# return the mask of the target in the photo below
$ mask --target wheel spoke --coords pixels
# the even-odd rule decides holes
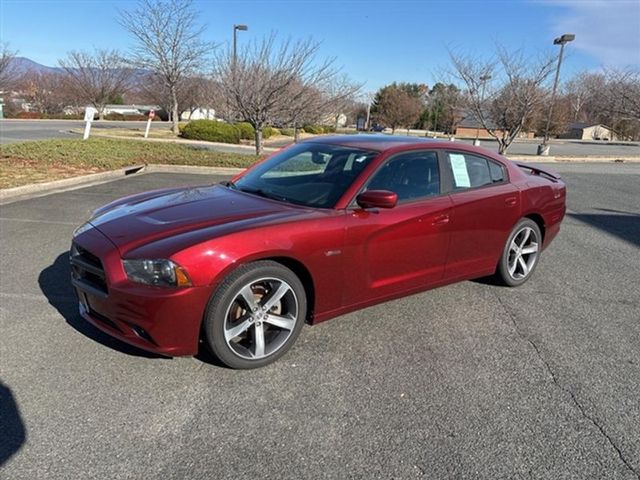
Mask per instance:
[[[250,311],[257,309],[258,305],[254,294],[251,288],[251,285],[247,285],[240,290],[239,294],[242,298]]]
[[[529,254],[534,253],[538,251],[538,244],[536,243],[531,243],[530,245],[522,249],[522,254]]]
[[[289,291],[290,287],[282,281],[274,293],[263,303],[263,308],[268,311]]]
[[[248,318],[238,325],[229,329],[226,329],[224,333],[227,340],[230,340],[238,336],[243,333],[251,326],[252,322],[250,318]]]
[[[515,237],[512,241],[509,249],[513,252],[517,252],[519,248],[515,240],[516,240]]]
[[[524,236],[522,240],[519,245],[520,248],[523,248],[526,244],[529,238],[531,233],[531,229],[527,228],[524,231]]]
[[[254,342],[252,346],[252,353],[254,357],[259,358],[264,356],[265,350],[265,346],[264,329],[262,323],[256,323],[254,326]]]
[[[264,321],[269,324],[286,330],[293,330],[296,322],[295,318],[280,316],[278,315],[268,314]]]
[[[524,277],[525,276],[528,274],[529,270],[529,268],[527,264],[522,257],[518,257],[518,262],[522,269]]]
[[[518,264],[517,259],[521,257],[516,257],[518,258],[514,258],[514,259],[509,265],[509,273],[512,277],[514,276],[517,265]]]

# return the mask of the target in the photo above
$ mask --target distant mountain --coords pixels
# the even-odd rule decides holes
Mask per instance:
[[[29,72],[48,73],[65,73],[64,69],[60,67],[51,67],[43,65],[25,57],[15,57],[11,60],[11,64],[19,76]],[[151,73],[150,71],[141,69],[134,69],[133,71],[135,79],[139,79]]]
[[[63,69],[59,67],[51,67],[40,64],[28,58],[24,57],[16,57],[11,60],[11,64],[15,69],[17,73],[21,75],[25,73],[34,71],[40,73],[59,73],[63,72]]]

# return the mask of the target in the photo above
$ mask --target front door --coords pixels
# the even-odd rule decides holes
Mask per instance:
[[[431,285],[442,279],[448,250],[451,201],[448,195],[441,195],[441,184],[437,153],[433,151],[413,151],[399,154],[391,158],[376,171],[365,188],[369,190],[389,190],[398,194],[398,205],[392,209],[366,210],[356,207],[347,212],[347,226],[345,248],[347,262],[344,305],[352,305]]]

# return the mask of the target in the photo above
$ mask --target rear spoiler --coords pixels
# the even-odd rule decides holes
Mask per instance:
[[[545,177],[554,182],[555,182],[561,179],[561,175],[556,172],[539,168],[539,167],[524,163],[514,162],[517,166],[523,169],[528,170],[532,173],[531,174]]]

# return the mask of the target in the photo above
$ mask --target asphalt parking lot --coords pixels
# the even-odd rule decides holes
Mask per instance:
[[[95,207],[128,193],[177,184],[200,184],[221,179],[202,175],[146,174],[82,189],[16,202],[0,208],[0,479],[137,478],[405,479],[416,478],[640,478],[640,164],[556,164],[569,187],[568,215],[558,238],[544,254],[533,279],[519,289],[502,288],[485,281],[469,281],[383,304],[305,329],[289,354],[274,365],[254,371],[231,371],[206,358],[159,358],[131,349],[96,331],[79,317],[69,282],[67,254],[72,231]]]

